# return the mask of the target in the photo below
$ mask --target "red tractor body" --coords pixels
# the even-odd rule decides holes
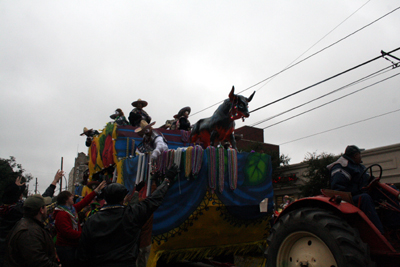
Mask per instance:
[[[383,236],[362,210],[355,205],[349,193],[330,190],[321,190],[322,195],[300,199],[287,206],[276,218],[268,240],[268,248],[266,252],[267,266],[303,266],[316,267],[320,266],[353,267],[400,266],[400,241],[399,231],[394,229],[386,232]],[[370,185],[382,188],[398,199],[398,191],[387,185],[379,183],[379,178]]]

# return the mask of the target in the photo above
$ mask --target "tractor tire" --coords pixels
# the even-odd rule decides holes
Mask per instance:
[[[267,240],[268,246],[266,253],[268,267],[281,267],[302,266],[317,267],[321,266],[332,267],[370,267],[377,266],[371,260],[368,245],[362,242],[356,229],[352,228],[345,220],[337,216],[332,212],[319,208],[306,207],[292,211],[284,215],[275,223]]]

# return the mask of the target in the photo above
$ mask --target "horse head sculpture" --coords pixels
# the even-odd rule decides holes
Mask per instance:
[[[210,145],[213,146],[219,143],[224,144],[224,142],[230,142],[233,148],[237,149],[235,138],[233,133],[235,125],[234,121],[241,118],[242,119],[249,117],[248,104],[252,99],[255,93],[254,91],[249,98],[247,98],[241,95],[234,95],[234,85],[229,94],[229,98],[224,101],[217,109],[211,117],[203,119],[201,119],[193,125],[191,136],[191,143],[202,142],[204,149]]]

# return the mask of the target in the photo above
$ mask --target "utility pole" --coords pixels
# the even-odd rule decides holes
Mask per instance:
[[[62,190],[62,183],[63,179],[61,177],[60,182],[60,194]],[[61,157],[61,171],[63,171],[63,157]]]
[[[35,194],[37,194],[37,186],[38,184],[37,179],[36,177],[35,188]]]

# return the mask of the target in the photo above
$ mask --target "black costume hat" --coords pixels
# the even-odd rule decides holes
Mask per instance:
[[[124,114],[121,109],[117,108],[119,109],[116,109],[114,114],[110,115],[111,120],[112,119],[116,119],[118,116],[123,116]]]
[[[93,130],[94,129],[89,129],[86,127],[83,128],[83,133],[80,134],[81,136],[86,134],[88,132]]]
[[[174,115],[174,118],[179,118],[184,115],[185,112],[188,112],[189,115],[191,111],[191,108],[188,106],[183,108],[177,113],[179,114]]]
[[[345,151],[345,155],[350,156],[352,156],[357,153],[360,153],[366,149],[361,149],[354,145],[350,145],[346,147]]]
[[[138,100],[131,103],[132,106],[137,107],[137,104],[141,103],[142,105],[142,107],[146,107],[148,103],[146,101],[142,100],[139,98]]]
[[[107,204],[117,204],[124,200],[125,197],[129,192],[124,185],[117,183],[112,183],[105,188],[104,191],[105,200],[107,201]]]

